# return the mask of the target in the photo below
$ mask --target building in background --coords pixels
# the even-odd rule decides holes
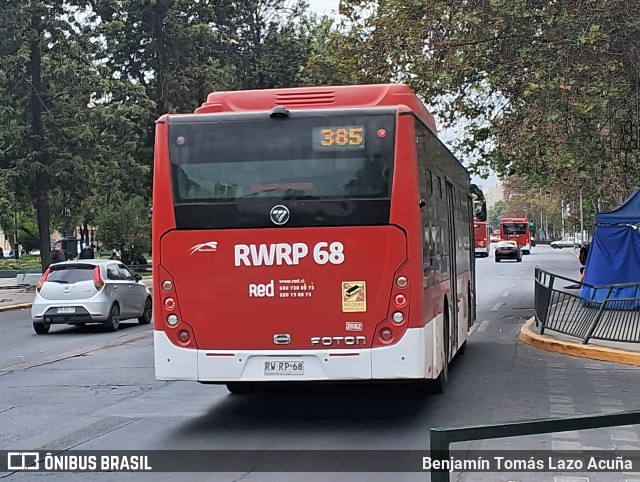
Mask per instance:
[[[500,182],[498,184],[490,187],[488,189],[485,193],[487,204],[487,208],[489,209],[493,208],[498,201],[503,200],[504,196],[502,186]]]

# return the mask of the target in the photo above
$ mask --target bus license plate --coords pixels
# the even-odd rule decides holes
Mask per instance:
[[[304,375],[304,361],[264,361],[264,375]]]
[[[61,307],[57,309],[57,313],[75,313],[75,307]]]

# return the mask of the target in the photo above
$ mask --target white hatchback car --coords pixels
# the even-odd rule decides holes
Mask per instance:
[[[567,247],[572,247],[576,244],[576,240],[572,237],[565,237],[560,240],[551,242],[550,244],[552,248],[557,249],[561,249]]]
[[[36,287],[36,294],[31,310],[34,331],[39,334],[47,334],[52,324],[84,325],[88,323],[100,323],[109,331],[117,331],[121,320],[136,318],[140,324],[150,324],[152,317],[152,298],[148,288],[141,280],[141,275],[133,274],[121,261],[94,259],[62,262],[51,265],[43,275]]]

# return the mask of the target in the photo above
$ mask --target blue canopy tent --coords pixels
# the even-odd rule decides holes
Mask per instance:
[[[597,286],[630,283],[640,283],[640,233],[637,228],[640,223],[640,188],[623,204],[611,212],[596,214],[596,226],[592,242],[590,246],[585,268],[584,284],[580,290],[580,296],[583,300],[600,301],[606,298],[625,300],[606,304],[608,309],[626,310],[640,308],[640,290],[635,286],[614,288],[609,294],[609,288],[591,288]]]

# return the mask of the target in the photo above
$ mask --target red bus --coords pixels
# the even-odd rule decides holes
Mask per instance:
[[[490,253],[490,241],[489,222],[474,221],[474,242],[475,254],[484,257],[488,257]]]
[[[434,118],[406,85],[369,85],[226,92],[213,93],[193,114],[162,115],[156,125],[153,207],[154,348],[156,377],[161,380],[186,380],[225,385],[233,393],[246,393],[262,383],[355,380],[434,380],[439,392],[447,381],[449,362],[465,345],[475,310],[472,241],[473,210],[486,213],[485,200],[472,193],[469,173],[437,137]]]
[[[525,218],[504,218],[500,220],[501,238],[503,240],[516,240],[521,248],[523,254],[530,254],[531,248],[531,240],[529,224],[529,219]]]

